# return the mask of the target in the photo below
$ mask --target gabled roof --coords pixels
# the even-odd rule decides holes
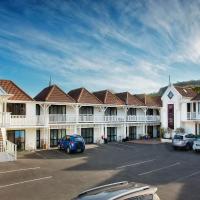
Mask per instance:
[[[102,104],[102,102],[94,95],[87,90],[88,89],[82,88],[77,88],[79,89],[75,89],[68,92],[69,95],[78,103],[96,104]]]
[[[174,86],[177,91],[184,97],[189,97],[193,98],[198,94],[192,89],[194,88],[188,87],[186,87]]]
[[[117,96],[123,101],[125,101],[123,102],[127,105],[144,106],[145,106],[145,104],[135,96],[131,94],[128,92],[123,92],[121,93],[116,93]]]
[[[121,105],[125,105],[124,101],[122,101],[119,97],[108,90],[104,90],[102,91],[98,91],[93,93],[99,100],[105,104]]]
[[[33,101],[33,99],[26,93],[13,82],[10,80],[0,80],[0,87],[3,88],[4,91],[8,94],[13,95],[8,99],[10,100],[14,100],[29,101]]]
[[[143,94],[138,94],[140,95],[135,95],[138,99],[144,103],[147,107],[162,107],[162,105],[161,96],[154,96]]]
[[[0,85],[0,96],[4,96],[8,95],[8,94]]]
[[[55,102],[60,102],[75,103],[75,100],[67,94],[56,85],[51,85],[51,86],[44,88],[41,92],[36,95],[34,99],[37,101]]]

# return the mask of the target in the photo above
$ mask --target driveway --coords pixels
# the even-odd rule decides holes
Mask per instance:
[[[196,154],[192,152],[180,151],[174,151],[169,144],[148,144],[116,143],[101,145],[91,145],[87,146],[86,151],[82,154],[76,154],[68,155],[58,150],[39,151],[34,153],[20,153],[19,158],[16,162],[0,163],[0,199],[7,200],[13,199],[18,200],[33,200],[44,199],[53,200],[57,199],[62,200],[70,200],[82,191],[92,187],[113,182],[126,180],[131,181],[154,185],[158,187],[158,193],[162,200],[182,200],[187,199],[194,200],[198,200],[200,195],[199,189],[200,181],[200,154]]]

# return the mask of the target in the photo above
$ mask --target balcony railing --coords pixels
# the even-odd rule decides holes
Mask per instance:
[[[44,116],[42,115],[29,116],[23,115],[11,115],[10,125],[13,126],[31,126],[44,125]]]
[[[200,113],[196,112],[188,112],[187,115],[187,120],[200,120]]]
[[[146,115],[148,116],[140,115],[128,115],[127,117],[127,121],[129,122],[133,121],[131,122],[160,122],[160,116],[158,115]]]
[[[0,112],[0,126],[3,126],[1,127],[6,126],[10,125],[11,121],[11,114],[8,112]]]

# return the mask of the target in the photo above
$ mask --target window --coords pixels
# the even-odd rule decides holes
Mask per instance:
[[[153,200],[153,195],[151,194],[149,195],[145,195],[134,197],[127,198],[126,200]]]
[[[93,143],[94,137],[93,139],[94,136],[93,131],[94,133],[93,128],[82,128],[81,131],[81,135],[83,138],[86,144],[90,144]]]
[[[8,103],[7,106],[7,112],[11,112],[11,115],[26,115],[26,104],[18,103]]]
[[[191,104],[189,103],[187,103],[187,112],[191,112]]]
[[[126,114],[131,115],[136,115],[136,108],[129,108],[128,113]]]
[[[146,113],[148,115],[153,115],[153,109],[148,109]]]
[[[36,115],[40,115],[40,105],[38,104],[36,104]]]
[[[200,113],[200,102],[198,102],[198,113]]]
[[[130,126],[129,129],[129,139],[132,140],[136,139],[136,128],[138,127],[134,126]]]
[[[107,127],[107,138],[108,142],[118,141],[117,140],[117,128],[115,127]]]
[[[94,108],[90,106],[84,106],[80,108],[79,113],[81,114],[85,114],[85,115],[89,114],[93,114],[94,110]]]
[[[49,108],[49,114],[66,114],[66,106],[64,105],[51,105]]]
[[[117,108],[113,107],[108,107],[105,112],[105,115],[108,116],[117,115]]]
[[[170,91],[168,94],[168,98],[171,99],[173,98],[174,94]]]
[[[193,103],[193,112],[196,112],[196,103]]]
[[[66,134],[66,130],[64,129],[51,129],[50,132],[50,147],[54,147],[58,146],[58,144],[59,140],[65,136]]]

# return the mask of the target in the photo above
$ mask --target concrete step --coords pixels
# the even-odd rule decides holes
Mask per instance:
[[[9,154],[5,152],[0,152],[0,162],[3,162],[14,161],[14,157]]]

